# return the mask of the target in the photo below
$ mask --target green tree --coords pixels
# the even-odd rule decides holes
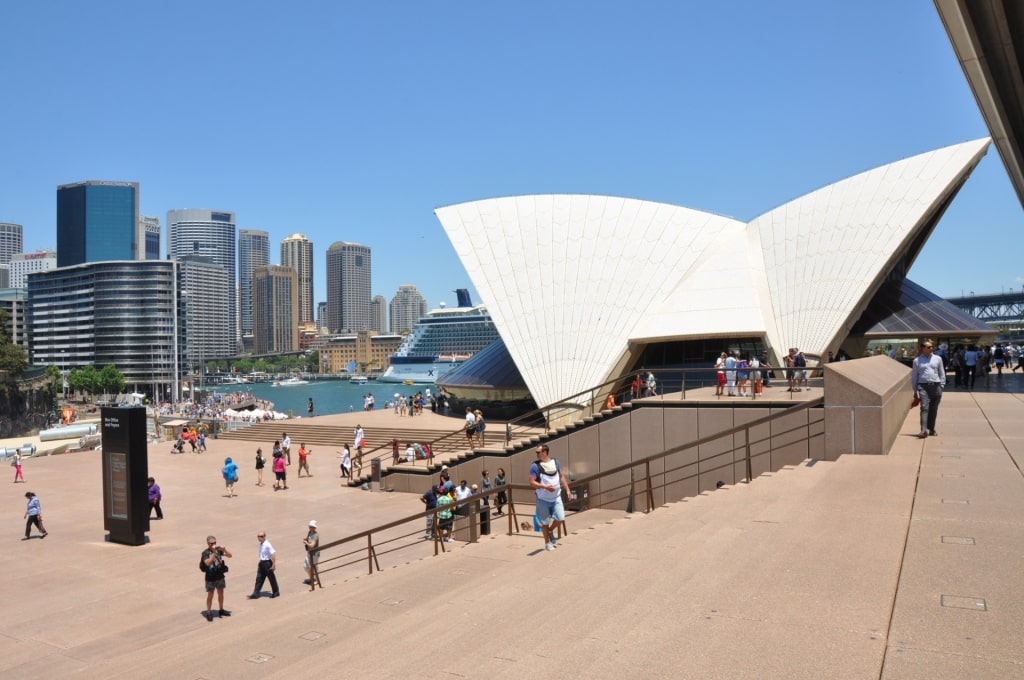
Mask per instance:
[[[6,310],[0,309],[0,373],[6,374],[9,379],[18,379],[28,366],[28,361],[25,351],[20,347],[13,343],[9,325],[9,318]]]
[[[253,364],[252,360],[246,359],[240,359],[235,361],[234,368],[238,375],[245,375],[253,371]]]
[[[320,373],[320,354],[319,350],[313,350],[305,358],[305,371],[311,373]]]
[[[123,374],[113,365],[106,365],[99,373],[98,380],[99,386],[105,394],[121,394],[125,388],[125,380]]]
[[[88,365],[71,371],[68,377],[69,386],[71,390],[95,396],[100,390],[99,374],[93,365]]]

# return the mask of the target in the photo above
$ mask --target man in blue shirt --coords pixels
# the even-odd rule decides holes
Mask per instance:
[[[29,491],[25,493],[25,498],[28,499],[26,511],[24,517],[26,519],[25,536],[23,540],[29,540],[32,526],[35,525],[41,534],[40,538],[45,538],[48,534],[43,526],[40,501],[34,492]]]

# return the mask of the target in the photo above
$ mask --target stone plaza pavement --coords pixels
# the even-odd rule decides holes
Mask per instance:
[[[495,534],[436,557],[426,540],[370,577],[364,570],[330,572],[315,593],[303,585],[301,540],[309,519],[318,520],[323,543],[419,511],[422,507],[415,495],[368,492],[341,486],[334,451],[313,449],[311,478],[296,478],[292,464],[288,491],[273,492],[269,470],[257,488],[251,459],[258,442],[212,440],[208,455],[170,455],[170,444],[150,445],[150,472],[163,487],[165,520],[152,522],[149,544],[132,548],[104,541],[99,453],[88,452],[26,460],[26,484],[3,483],[1,503],[8,521],[2,554],[4,615],[0,628],[0,678],[462,677],[467,678],[1024,678],[1024,582],[1020,575],[1024,552],[1024,399],[1019,392],[946,391],[935,438],[918,440],[917,410],[911,411],[890,456],[845,456],[835,463],[815,461],[640,515],[597,509],[569,517],[569,533],[554,552],[544,551],[537,534]],[[226,602],[231,618],[204,619],[205,594],[197,560],[209,532],[232,552]],[[246,600],[253,585],[260,528],[277,549],[282,597]],[[48,538],[22,541],[26,489],[40,495]],[[238,460],[242,473],[235,498],[226,498],[219,471],[227,454]]]

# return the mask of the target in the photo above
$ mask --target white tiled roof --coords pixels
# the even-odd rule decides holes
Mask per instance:
[[[489,199],[440,208],[436,212],[537,403],[544,406],[594,386],[623,369],[632,343],[711,336],[762,336],[772,348],[796,346],[812,354],[825,350],[850,325],[895,263],[931,221],[932,213],[954,193],[987,150],[988,139],[956,145],[878,168],[811,193],[764,214],[748,224],[714,214],[650,201],[591,195],[538,195]]]

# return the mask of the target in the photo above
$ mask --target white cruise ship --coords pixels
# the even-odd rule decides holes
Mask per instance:
[[[434,310],[422,317],[391,358],[389,368],[378,378],[378,382],[432,384],[475,354],[482,350],[499,338],[498,332],[484,305],[449,308],[443,307]],[[468,300],[468,295],[459,290],[461,300]]]

